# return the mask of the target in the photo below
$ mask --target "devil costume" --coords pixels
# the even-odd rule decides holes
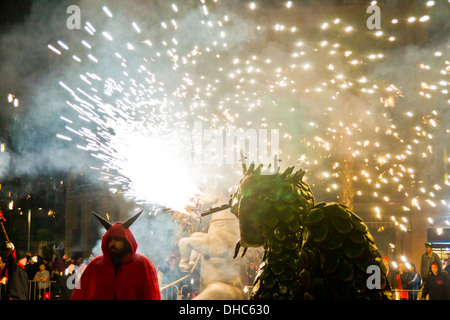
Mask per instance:
[[[86,268],[81,277],[79,285],[75,289],[72,296],[72,300],[161,300],[157,276],[154,266],[148,258],[140,254],[136,253],[137,243],[129,227],[137,218],[142,212],[141,212],[122,223],[120,221],[112,224],[95,214],[96,218],[100,221],[107,230],[102,239],[101,247],[103,254],[92,260]],[[110,237],[119,237],[123,238],[131,250],[123,260],[120,266],[115,266],[112,261],[108,245]]]

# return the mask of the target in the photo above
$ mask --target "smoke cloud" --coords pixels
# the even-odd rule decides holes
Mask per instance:
[[[10,166],[11,157],[8,152],[3,151],[1,152],[0,153],[0,178],[3,178],[9,172]]]

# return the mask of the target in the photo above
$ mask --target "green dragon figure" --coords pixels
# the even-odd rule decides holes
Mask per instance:
[[[313,299],[390,299],[389,285],[386,278],[386,269],[382,262],[380,254],[368,229],[359,217],[343,205],[336,203],[320,203],[315,206],[313,193],[308,185],[302,181],[305,171],[300,170],[294,173],[294,166],[281,173],[277,172],[273,175],[261,174],[262,164],[257,169],[252,163],[248,169],[244,166],[244,175],[235,194],[230,197],[231,211],[239,220],[241,238],[236,246],[235,258],[239,252],[240,247],[244,246],[244,255],[248,247],[264,246],[263,260],[254,282],[251,299],[298,299],[302,300]],[[372,274],[367,272],[370,265],[378,266],[380,271],[379,289],[370,289],[368,283]]]

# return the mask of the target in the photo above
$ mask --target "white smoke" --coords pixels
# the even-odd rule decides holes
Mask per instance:
[[[0,179],[7,175],[10,170],[10,167],[11,157],[8,152],[4,151],[0,151]],[[0,145],[4,146],[4,144],[0,143]]]

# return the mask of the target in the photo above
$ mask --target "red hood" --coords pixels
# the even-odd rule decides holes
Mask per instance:
[[[125,258],[124,263],[129,262],[134,256],[136,252],[138,245],[132,233],[129,229],[124,227],[122,222],[119,221],[113,224],[102,237],[102,241],[101,248],[104,255],[107,259],[105,260],[110,261],[110,257],[108,245],[108,241],[111,236],[121,237],[125,238],[131,247],[132,253]]]

